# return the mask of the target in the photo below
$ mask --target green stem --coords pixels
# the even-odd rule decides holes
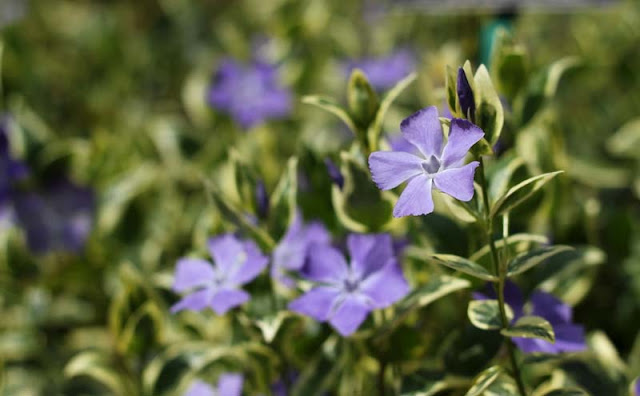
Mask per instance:
[[[487,191],[488,189],[485,173],[484,159],[480,156],[480,169],[479,176],[482,189],[482,196],[484,205],[486,232],[486,237],[490,247],[494,274],[498,276],[497,296],[498,300],[501,320],[503,330],[509,327],[509,321],[506,314],[504,291],[507,270],[506,265],[506,261],[500,261],[493,236],[493,223],[490,217],[490,204]],[[514,345],[508,337],[505,337],[506,345],[512,368],[513,375],[515,378],[518,389],[521,396],[526,396],[526,391],[519,367],[516,358]]]

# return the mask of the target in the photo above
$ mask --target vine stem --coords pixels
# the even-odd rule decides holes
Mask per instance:
[[[482,196],[484,207],[485,216],[486,234],[491,253],[493,269],[494,274],[498,275],[498,281],[497,294],[501,320],[503,330],[509,327],[509,321],[506,314],[504,291],[507,271],[506,262],[500,260],[498,254],[493,237],[493,222],[490,213],[490,204],[487,192],[488,188],[486,179],[484,162],[482,156],[479,157],[480,167],[479,177],[482,190]],[[517,362],[516,358],[514,345],[508,337],[504,337],[513,372],[519,392],[521,396],[526,396],[526,392],[520,369]]]

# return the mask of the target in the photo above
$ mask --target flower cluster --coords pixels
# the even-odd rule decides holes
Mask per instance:
[[[244,65],[232,59],[224,59],[214,75],[208,94],[208,102],[214,108],[227,113],[244,128],[248,129],[270,119],[284,118],[290,113],[292,105],[290,92],[279,84],[276,68],[272,65],[262,62],[256,62]]]
[[[388,307],[406,295],[410,289],[396,257],[391,237],[386,234],[350,234],[346,240],[350,258],[349,264],[338,250],[330,245],[330,237],[326,229],[319,223],[304,224],[299,213],[282,240],[273,251],[271,272],[273,279],[289,287],[295,286],[293,279],[287,277],[284,271],[297,271],[302,276],[316,284],[314,288],[289,304],[290,310],[310,316],[320,321],[328,321],[343,337],[354,333],[372,310]],[[249,300],[249,294],[240,288],[258,276],[267,265],[268,259],[252,241],[242,241],[230,233],[210,240],[208,245],[214,264],[199,258],[182,258],[177,262],[173,291],[188,293],[170,309],[173,313],[186,309],[198,311],[209,308],[221,315]]]

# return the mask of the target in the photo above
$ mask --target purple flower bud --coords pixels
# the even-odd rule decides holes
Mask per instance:
[[[459,100],[460,106],[464,117],[470,120],[475,120],[475,105],[474,94],[468,81],[465,73],[463,68],[459,68],[457,78],[457,93]]]
[[[340,170],[336,164],[329,158],[325,158],[324,161],[327,171],[332,182],[338,186],[342,190],[344,183],[344,178]]]
[[[262,180],[258,180],[255,187],[255,195],[256,205],[258,217],[263,219],[267,217],[269,210],[269,199],[264,182]]]

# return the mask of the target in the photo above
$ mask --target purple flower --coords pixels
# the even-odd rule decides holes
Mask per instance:
[[[343,337],[354,333],[372,310],[388,307],[405,296],[409,291],[409,286],[395,257],[390,236],[386,234],[350,234],[347,239],[347,245],[351,260],[349,265],[342,254],[331,246],[313,245],[310,249],[308,262],[303,271],[304,276],[318,285],[288,305],[291,310],[314,318],[320,321],[328,321]]]
[[[14,182],[26,177],[28,170],[24,164],[12,158],[10,150],[10,145],[8,133],[8,117],[6,116],[0,115],[0,205],[5,203],[10,199],[11,185]]]
[[[60,179],[47,187],[39,193],[30,192],[26,193],[18,192],[13,194],[13,202],[16,220],[25,230],[29,248],[35,253],[43,253],[53,251],[65,251],[78,252],[83,248],[92,228],[95,205],[95,199],[93,191],[89,188],[78,186],[65,179]]]
[[[198,380],[193,383],[184,395],[185,396],[240,396],[242,392],[243,382],[244,378],[241,374],[228,373],[220,375],[217,386],[216,388],[203,381]]]
[[[399,151],[376,151],[369,156],[369,165],[373,180],[381,190],[389,190],[408,180],[408,185],[401,194],[393,210],[394,217],[428,214],[433,211],[432,189],[433,185],[441,191],[461,201],[469,201],[474,195],[473,181],[475,169],[480,164],[476,160],[464,166],[464,159],[470,148],[485,135],[480,128],[467,120],[452,118],[448,141],[443,146],[443,134],[436,106],[431,106],[417,112],[401,122],[401,130],[404,138],[419,149],[420,155]]]
[[[640,378],[637,378],[635,382],[634,391],[636,396],[640,396]]]
[[[289,228],[280,242],[274,249],[271,270],[271,276],[285,286],[289,288],[295,287],[295,283],[290,277],[286,276],[285,271],[298,271],[302,269],[308,256],[309,248],[312,244],[327,245],[331,242],[331,238],[328,232],[322,223],[318,222],[312,222],[304,225],[301,213],[297,211],[293,221]]]
[[[208,93],[208,100],[211,106],[229,114],[244,128],[248,129],[268,119],[283,118],[290,114],[292,105],[290,92],[279,85],[277,73],[274,66],[259,61],[248,65],[243,65],[231,59],[224,59],[214,77]]]
[[[268,259],[252,241],[241,241],[231,234],[225,234],[221,236],[209,239],[208,244],[209,252],[214,261],[213,266],[209,261],[196,258],[182,258],[178,261],[176,269],[173,290],[177,292],[190,292],[170,309],[172,313],[185,309],[200,311],[208,307],[212,309],[219,315],[223,315],[230,309],[244,303],[250,299],[250,295],[239,287],[254,279],[266,267]]]
[[[368,80],[373,87],[380,90],[390,88],[403,78],[410,74],[415,68],[415,63],[414,58],[410,51],[403,49],[395,52],[386,57],[376,58],[365,58],[358,61],[351,62],[347,64],[347,70],[349,74],[355,68],[361,69],[365,74]]]
[[[269,197],[264,183],[262,180],[258,180],[255,187],[255,194],[256,210],[258,217],[263,219],[267,217],[269,210]]]
[[[551,294],[541,291],[534,291],[530,297],[531,309],[527,314],[541,317],[545,319],[552,325],[555,335],[555,343],[533,338],[522,338],[516,337],[512,338],[513,342],[525,353],[541,352],[551,354],[580,351],[586,349],[583,327],[572,323],[572,308]],[[524,300],[520,290],[513,282],[506,282],[505,287],[505,300],[514,311],[513,324],[521,317],[525,315],[525,309]],[[474,299],[480,299],[495,298],[495,292],[488,286],[484,293],[474,293]]]
[[[459,100],[460,106],[464,117],[468,118],[473,120],[475,116],[475,102],[473,92],[465,74],[464,69],[459,67],[457,77],[457,93]]]

